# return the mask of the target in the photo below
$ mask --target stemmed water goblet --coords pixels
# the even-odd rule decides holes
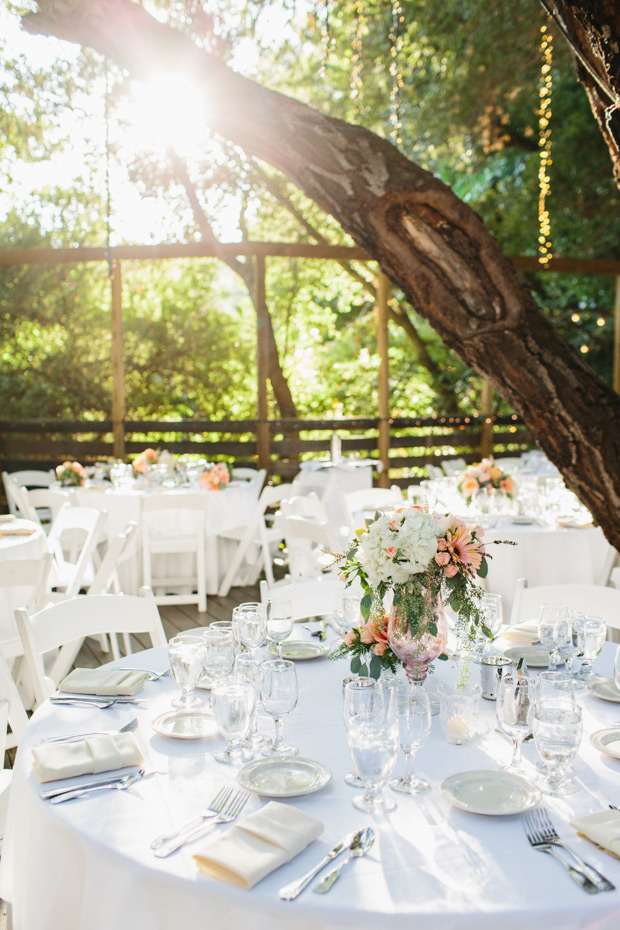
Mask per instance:
[[[388,783],[391,789],[405,794],[416,794],[427,790],[431,787],[428,782],[414,774],[413,763],[415,753],[427,742],[431,728],[431,712],[428,694],[423,687],[399,681],[394,698],[397,702],[400,744],[405,756],[405,771],[403,775],[391,779]]]
[[[282,659],[282,642],[288,638],[293,628],[293,613],[291,600],[287,598],[281,598],[275,594],[269,597],[266,607],[266,633],[268,638],[276,644],[277,657]]]
[[[555,625],[554,632],[554,643],[555,647],[560,653],[566,665],[566,673],[570,676],[573,658],[579,653],[579,646],[577,640],[577,630],[578,618],[573,616],[572,612],[566,611],[564,615],[558,618]]]
[[[265,641],[267,625],[267,620],[265,606],[258,602],[245,602],[234,608],[232,620],[236,638],[254,656],[257,650]]]
[[[540,788],[543,792],[552,796],[561,796],[573,794],[579,789],[569,773],[569,766],[579,747],[582,733],[582,711],[579,705],[567,702],[559,704],[553,701],[543,701],[534,704],[532,715],[532,730],[536,747],[542,760],[545,778]]]
[[[575,680],[587,683],[599,677],[592,669],[592,663],[598,656],[605,640],[607,629],[605,620],[600,617],[585,615],[578,630],[578,639],[579,649],[583,657],[581,669],[574,676]]]
[[[198,709],[204,709],[203,703],[195,694],[195,689],[200,679],[203,669],[204,643],[202,635],[191,633],[181,633],[170,640],[168,644],[168,652],[170,664],[176,682],[180,685],[182,692],[181,697],[173,699],[172,705],[183,710]]]
[[[226,748],[214,754],[215,761],[226,764],[238,764],[252,759],[252,753],[243,747],[242,743],[246,739],[251,725],[256,703],[255,687],[252,683],[233,678],[223,678],[214,682],[212,689],[212,704],[215,720],[228,743]]]
[[[557,665],[561,659],[561,655],[557,650],[555,642],[555,631],[557,623],[565,618],[567,613],[567,609],[563,604],[547,603],[541,606],[539,618],[539,639],[542,645],[546,646],[549,650],[549,663],[548,667],[550,671],[555,670]]]
[[[501,595],[493,593],[483,593],[480,598],[480,611],[484,625],[491,634],[494,640],[502,624],[502,608]],[[488,653],[491,640],[481,630],[477,634],[474,645],[475,652],[479,655],[483,655]]]
[[[266,742],[265,738],[258,733],[258,707],[260,700],[260,689],[262,673],[262,663],[260,659],[252,657],[249,653],[240,653],[235,657],[234,668],[234,677],[238,680],[251,683],[255,690],[255,710],[253,714],[251,727],[246,741],[252,750],[260,749]]]
[[[370,688],[376,690],[379,686],[377,680],[369,677],[361,676],[351,679],[345,679],[343,683],[343,716],[345,729],[347,733],[349,720],[357,716],[362,716],[367,705],[363,692]],[[344,779],[345,783],[351,787],[362,787],[362,782],[356,772],[346,773]]]
[[[376,689],[367,688],[359,694],[363,705],[361,712],[349,718],[346,728],[349,747],[356,771],[364,786],[363,793],[352,798],[355,808],[375,814],[391,810],[396,806],[395,800],[384,792],[385,782],[393,770],[397,759],[399,743],[398,703],[396,690],[383,688],[379,685]]]
[[[202,634],[204,646],[203,657],[203,668],[212,687],[218,681],[231,675],[233,670],[235,655],[235,649],[232,630],[217,628],[210,626],[205,629]]]
[[[530,713],[535,701],[534,682],[526,677],[521,677],[516,673],[511,675],[503,674],[498,689],[496,710],[498,723],[502,731],[509,736],[513,744],[513,755],[508,769],[514,771],[521,771],[521,748],[523,740],[531,733]]]
[[[275,728],[275,738],[271,745],[264,751],[263,755],[295,755],[299,751],[296,747],[289,745],[284,742],[282,730],[284,717],[292,712],[296,708],[298,693],[297,680],[295,667],[293,662],[281,659],[274,659],[263,662],[263,667],[260,687],[262,704],[265,711],[274,718]]]

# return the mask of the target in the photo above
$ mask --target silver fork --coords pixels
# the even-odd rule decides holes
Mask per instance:
[[[138,721],[135,717],[118,730],[108,731],[97,731],[69,736],[48,738],[40,741],[45,744],[54,743],[72,742],[79,741],[83,739],[98,735],[112,735],[117,733],[132,732],[138,727]]]
[[[228,823],[233,821],[237,818],[250,796],[249,792],[243,791],[238,791],[231,799],[221,813],[207,823],[202,825],[196,829],[189,833],[184,833],[177,839],[161,847],[155,851],[155,855],[162,858],[166,857],[185,845],[201,838],[217,824]]]
[[[143,672],[147,674],[147,681],[156,681],[163,677],[167,676],[172,670],[169,668],[159,673],[143,668],[136,668],[124,666],[117,669],[119,671],[130,671]]]
[[[151,849],[155,850],[173,841],[182,834],[200,827],[205,819],[210,819],[221,813],[231,796],[233,791],[232,787],[222,787],[209,804],[197,817],[193,818],[171,833],[162,835],[155,839],[151,844]]]
[[[560,854],[556,850],[555,845],[545,840],[542,830],[536,817],[536,812],[532,812],[524,816],[523,825],[526,836],[530,844],[534,849],[550,854],[567,870],[572,879],[584,889],[588,894],[596,894],[600,890],[595,883],[590,880],[584,872],[574,867]]]
[[[607,891],[614,890],[615,886],[595,868],[585,861],[570,847],[561,839],[551,821],[546,808],[540,807],[536,812],[545,841],[552,845],[561,847],[567,852],[591,881],[598,887],[600,891]]]

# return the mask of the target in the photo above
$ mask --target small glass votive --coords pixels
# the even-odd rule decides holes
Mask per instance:
[[[483,699],[494,701],[497,699],[497,693],[499,685],[499,681],[504,668],[512,664],[511,660],[503,656],[483,656],[478,661],[480,668],[481,688],[482,690],[481,695]]]
[[[478,707],[482,689],[479,685],[468,684],[462,687],[450,688],[441,684],[438,689],[440,697],[440,724],[447,741],[452,744],[461,745],[469,742],[475,734],[477,725]]]

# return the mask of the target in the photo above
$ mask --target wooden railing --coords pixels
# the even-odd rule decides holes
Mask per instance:
[[[260,432],[258,420],[123,421],[123,439],[128,459],[149,446],[165,448],[175,455],[197,455],[212,461],[223,460],[240,464],[259,464],[267,469],[270,477],[287,480],[295,474],[304,458],[328,458],[333,432],[340,436],[343,455],[373,459],[377,461],[376,484],[397,483],[403,485],[416,482],[427,475],[425,465],[456,457],[472,462],[491,452],[498,456],[518,453],[532,446],[532,436],[516,416],[488,416],[473,415],[464,417],[394,418],[389,419],[389,448],[380,469],[379,443],[380,423],[378,418],[268,420]],[[115,458],[112,420],[2,420],[0,424],[0,464],[3,471],[13,471],[25,468],[52,468],[67,458],[87,464]],[[263,440],[258,444],[259,432],[268,436],[267,449]]]

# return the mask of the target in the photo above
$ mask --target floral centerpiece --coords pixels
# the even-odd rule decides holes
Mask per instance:
[[[510,475],[502,470],[494,461],[491,456],[476,464],[469,467],[462,473],[457,482],[457,489],[468,505],[481,492],[490,492],[494,490],[502,491],[507,497],[512,498],[515,493],[515,484]]]
[[[405,665],[410,680],[424,680],[429,662],[441,655],[447,639],[447,631],[443,608],[444,597],[469,629],[472,638],[479,629],[492,636],[484,624],[480,608],[481,589],[475,580],[486,576],[488,567],[482,527],[468,525],[461,519],[451,514],[428,513],[418,507],[402,508],[393,514],[378,515],[358,532],[343,558],[342,578],[349,584],[357,578],[365,592],[361,602],[363,625],[347,634],[342,645],[333,652],[334,657],[352,655],[351,669],[355,674],[369,657],[369,674],[376,678],[385,666],[395,670],[400,662]],[[387,592],[392,592],[392,608],[386,623],[382,605]]]
[[[56,478],[60,485],[65,487],[76,486],[83,486],[87,476],[86,469],[78,462],[66,461],[56,467]]]
[[[151,448],[147,448],[140,453],[133,461],[132,465],[134,473],[137,475],[147,474],[151,467],[158,462],[160,454],[158,450]]]
[[[200,475],[198,480],[200,487],[209,490],[219,490],[226,486],[230,481],[230,474],[227,464],[220,462],[209,467]]]

